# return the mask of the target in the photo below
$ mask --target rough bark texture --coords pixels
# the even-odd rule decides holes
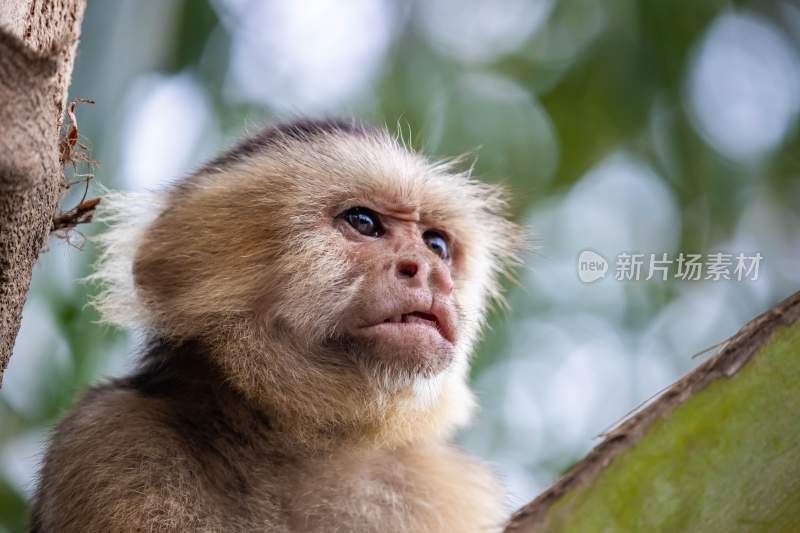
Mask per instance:
[[[59,159],[59,133],[85,5],[84,0],[6,0],[0,4],[0,385],[19,328],[22,309],[29,288],[33,267],[49,235],[57,204],[64,187],[63,169]]]
[[[748,323],[711,359],[673,385],[655,401],[619,425],[594,450],[550,488],[516,513],[507,527],[506,532],[633,530],[731,530],[740,527],[752,531],[776,531],[800,519],[800,483],[798,479],[800,452],[796,445],[800,427],[795,418],[800,402],[795,389],[800,372],[800,292]]]

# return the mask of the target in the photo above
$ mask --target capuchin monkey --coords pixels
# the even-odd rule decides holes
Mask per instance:
[[[142,334],[146,346],[140,366],[131,376],[92,388],[56,427],[43,462],[30,524],[32,532],[483,532],[500,531],[507,518],[504,491],[487,468],[447,442],[455,430],[468,422],[474,401],[467,385],[468,363],[489,305],[498,299],[499,278],[514,262],[523,240],[519,228],[507,219],[504,192],[453,170],[451,163],[431,163],[389,134],[352,122],[302,121],[268,127],[163,192],[144,195],[108,194],[102,257],[93,279],[104,286],[95,303],[106,320]]]

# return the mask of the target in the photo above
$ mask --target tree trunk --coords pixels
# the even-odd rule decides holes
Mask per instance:
[[[515,514],[505,532],[623,531],[796,531],[800,522],[800,413],[800,292],[747,324],[718,354],[669,388],[663,395],[609,433],[602,443],[549,489]]]
[[[22,310],[29,288],[33,267],[49,235],[60,196],[64,188],[63,168],[59,154],[59,133],[76,51],[85,4],[84,0],[4,0],[0,5],[0,386],[19,328]]]

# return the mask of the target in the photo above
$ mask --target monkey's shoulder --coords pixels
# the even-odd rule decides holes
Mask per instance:
[[[115,464],[132,459],[139,461],[146,457],[160,458],[166,455],[173,455],[179,444],[176,431],[171,422],[171,410],[168,400],[141,394],[125,380],[117,380],[89,389],[57,426],[52,435],[48,456],[68,458],[80,462],[92,461],[98,471],[102,471],[102,467],[106,462]]]
[[[198,433],[205,423],[213,420],[192,419],[195,413],[177,413],[170,399],[143,394],[123,379],[90,390],[54,430],[42,468],[40,485],[34,503],[33,524],[48,532],[57,525],[59,531],[135,531],[139,530],[166,531],[180,530],[219,531],[253,515],[245,507],[251,491],[239,465],[215,442],[200,442]],[[269,498],[258,495],[261,510],[270,516],[275,514]]]

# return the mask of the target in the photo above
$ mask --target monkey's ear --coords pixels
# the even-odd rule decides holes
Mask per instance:
[[[94,272],[84,279],[88,282],[97,286],[98,292],[91,298],[90,303],[100,314],[102,322],[136,330],[148,328],[150,314],[136,293],[132,273],[134,257],[148,228],[162,210],[163,206],[163,195],[150,192],[146,193],[114,192],[105,189],[94,220],[107,226],[102,232],[90,240],[98,247],[98,259],[94,266]]]

